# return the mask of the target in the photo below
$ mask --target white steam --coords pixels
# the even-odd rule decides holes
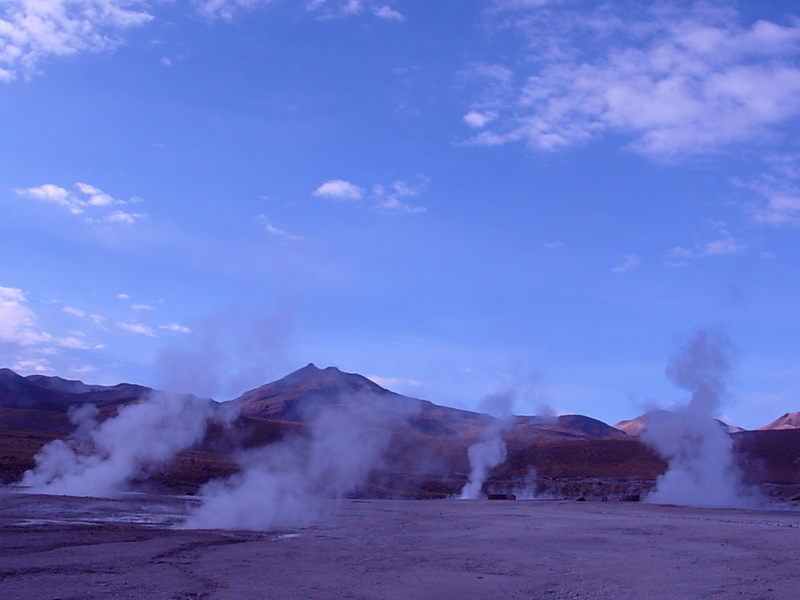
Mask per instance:
[[[381,466],[392,438],[392,428],[398,419],[410,418],[411,407],[382,404],[380,398],[367,395],[341,399],[338,404],[322,409],[311,422],[308,436],[295,436],[246,453],[239,458],[241,472],[222,480],[211,481],[200,490],[202,504],[187,520],[184,526],[188,528],[208,528],[262,530],[306,525],[318,517],[326,499],[346,497],[366,484],[372,471]]]
[[[655,490],[645,499],[650,502],[705,507],[742,507],[752,504],[751,497],[744,488],[740,471],[734,460],[733,441],[715,416],[728,396],[727,383],[731,370],[731,344],[724,334],[715,330],[700,330],[672,359],[666,369],[666,375],[680,387],[691,393],[689,402],[675,411],[652,413],[641,436],[642,441],[654,449],[668,464],[668,470],[657,479]]]
[[[98,409],[93,405],[84,405],[70,414],[77,430],[65,440],[56,440],[44,446],[36,457],[36,467],[24,473],[21,485],[29,487],[33,492],[50,494],[104,497],[124,490],[128,482],[167,462],[180,452],[201,440],[210,421],[216,419],[228,420],[233,417],[231,411],[218,410],[213,402],[193,397],[155,393],[144,400],[122,407],[117,415],[102,422],[97,421]]]
[[[484,497],[482,489],[485,481],[491,469],[503,462],[507,456],[507,446],[502,434],[512,425],[511,417],[513,410],[514,394],[511,390],[488,396],[482,403],[481,408],[494,417],[482,432],[478,442],[469,447],[468,454],[471,472],[468,481],[462,489],[459,498],[464,499],[478,499]]]

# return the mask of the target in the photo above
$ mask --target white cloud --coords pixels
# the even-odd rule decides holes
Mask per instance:
[[[785,225],[800,226],[800,191],[796,191],[789,193],[778,191],[769,194],[767,205],[756,213],[756,220],[763,223],[773,225]]]
[[[378,17],[383,19],[397,21],[402,21],[406,18],[400,13],[389,6],[383,5],[373,9],[373,14]]]
[[[33,358],[27,358],[18,360],[11,365],[11,369],[19,373],[27,373],[34,372],[38,374],[53,372],[46,359],[42,357],[37,357]]]
[[[119,203],[101,190],[88,184],[79,182],[74,185],[80,192],[89,197],[84,201],[87,206],[106,206]]]
[[[135,311],[145,311],[154,310],[156,309],[152,306],[145,304],[134,304],[130,307]]]
[[[620,274],[625,273],[637,267],[641,264],[641,259],[639,256],[631,254],[626,256],[623,261],[612,269],[612,273]]]
[[[273,3],[276,0],[198,0],[196,3],[198,11],[206,17],[213,18],[231,19],[240,12],[246,10],[251,10],[259,6]]]
[[[31,346],[53,342],[53,336],[38,330],[36,315],[28,305],[27,300],[22,290],[14,288],[0,287],[0,344],[18,346]]]
[[[92,222],[119,223],[124,224],[132,224],[147,217],[147,215],[142,213],[133,213],[117,210],[99,219],[89,220]]]
[[[376,208],[381,211],[388,212],[421,213],[428,211],[424,206],[418,206],[409,204],[400,200],[401,198],[414,197],[419,196],[427,181],[423,179],[418,185],[414,186],[410,185],[403,181],[395,181],[390,186],[376,185],[373,188],[373,196],[377,202]]]
[[[20,73],[27,76],[33,73],[40,62],[52,56],[65,56],[81,51],[102,51],[112,49],[122,43],[116,34],[128,28],[141,25],[151,20],[152,16],[143,10],[147,3],[136,0],[4,0],[0,9],[0,80],[10,81]]]
[[[79,331],[63,337],[55,336],[40,329],[36,314],[30,306],[24,292],[18,288],[0,287],[0,360],[19,372],[46,372],[50,370],[49,358],[60,353],[63,349],[84,350],[97,347],[85,340],[85,336]],[[67,307],[64,311],[77,316],[81,311]]]
[[[65,207],[75,214],[82,212],[81,206],[71,194],[64,188],[51,184],[45,184],[41,186],[15,190],[20,195],[46,202],[54,203]]]
[[[158,327],[163,330],[175,332],[180,333],[191,333],[191,330],[187,327],[180,325],[176,323],[171,323],[171,324]]]
[[[707,243],[702,249],[701,256],[719,256],[737,253],[745,249],[747,246],[731,237],[717,240]]]
[[[124,43],[123,34],[128,29],[146,24],[156,18],[148,12],[152,3],[142,0],[1,0],[0,5],[0,82],[9,82],[21,75],[28,77],[36,73],[40,63],[54,57],[74,55],[79,52],[95,52],[110,51]],[[387,4],[366,0],[306,0],[305,7],[308,12],[325,17],[371,15],[382,20],[403,21],[403,15]],[[211,19],[230,20],[241,13],[271,4],[278,0],[193,0],[192,5],[202,15]],[[168,58],[162,58],[161,62],[169,67],[172,61]]]
[[[382,19],[400,21],[404,20],[404,16],[388,5],[380,4],[367,0],[306,0],[305,5],[306,11],[326,17],[355,16],[363,14],[371,14]],[[199,12],[209,18],[218,18],[229,20],[240,13],[274,3],[278,0],[198,0],[196,4]]]
[[[424,213],[428,210],[423,206],[410,204],[400,199],[419,196],[427,183],[427,178],[419,177],[417,183],[413,185],[401,180],[397,180],[388,185],[380,184],[373,185],[368,197],[374,202],[374,209],[380,212]],[[332,180],[325,183],[315,190],[314,195],[339,199],[359,200],[368,195],[363,188],[352,183],[342,180]]]
[[[130,333],[152,337],[157,337],[156,332],[150,327],[141,323],[133,322],[125,323],[127,322],[120,322],[116,324],[122,329]]]
[[[463,120],[471,127],[478,129],[482,128],[497,118],[497,113],[494,111],[481,112],[473,110],[464,115]]]
[[[770,169],[756,181],[741,185],[754,191],[760,197],[761,201],[751,212],[754,220],[763,225],[800,227],[800,156],[784,156],[770,159]]]
[[[45,184],[40,186],[14,190],[17,194],[21,196],[59,205],[68,209],[72,214],[85,215],[90,211],[94,213],[106,213],[96,217],[85,216],[85,220],[90,223],[111,223],[132,224],[146,217],[145,214],[126,212],[118,209],[109,211],[110,207],[129,204],[140,201],[136,198],[126,200],[116,199],[98,188],[89,184],[79,182],[74,185],[76,192],[71,192],[64,188],[53,184]]]
[[[102,325],[106,319],[103,315],[87,313],[86,311],[69,306],[65,306],[67,307],[62,308],[62,311],[78,318],[87,318],[91,320],[98,325],[102,327]],[[79,335],[85,335],[80,333]],[[77,335],[79,333],[74,333]]]
[[[780,125],[800,115],[800,19],[785,25],[761,21],[747,27],[734,9],[700,3],[687,8],[680,5],[612,3],[588,12],[584,3],[565,2],[551,7],[527,9],[515,2],[512,20],[529,41],[519,66],[505,73],[502,67],[471,69],[477,79],[489,80],[475,112],[482,115],[488,106],[499,114],[492,127],[473,138],[477,143],[496,144],[520,140],[539,150],[558,150],[610,133],[628,135],[634,150],[658,158],[674,158],[682,155],[713,152],[731,144],[756,140],[780,133]],[[504,13],[503,24],[510,20]]]
[[[67,306],[62,309],[65,313],[81,318],[85,317],[86,315],[85,311],[71,307]]]
[[[698,258],[728,255],[738,253],[746,249],[746,245],[732,237],[726,237],[703,244],[697,244],[690,248],[677,246],[668,253],[671,258],[682,259]]]
[[[362,198],[364,190],[358,186],[349,182],[338,179],[326,181],[313,192],[315,196],[325,197],[337,199],[358,200]]]
[[[401,386],[407,386],[418,387],[422,385],[422,382],[415,380],[409,380],[396,378],[377,376],[379,375],[367,375],[366,377],[374,383],[387,389],[392,389]]]

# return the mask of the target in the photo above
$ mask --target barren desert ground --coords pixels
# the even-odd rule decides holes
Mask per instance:
[[[351,500],[325,505],[324,512],[311,526],[268,532],[182,530],[171,527],[186,512],[190,499],[139,495],[112,500],[29,495],[6,491],[0,494],[0,599],[109,599],[234,600],[299,598],[410,599],[534,598],[549,599],[736,598],[773,600],[798,598],[800,584],[800,513],[795,510],[713,510],[614,502],[433,500],[429,501]]]

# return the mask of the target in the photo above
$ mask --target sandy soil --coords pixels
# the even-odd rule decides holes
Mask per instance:
[[[137,495],[118,500],[49,497],[0,492],[0,598],[49,600],[88,599],[199,599],[230,600],[301,598],[408,599],[539,598],[543,599],[742,598],[753,600],[797,599],[800,584],[800,512],[789,510],[706,510],[627,503],[536,501],[348,501],[329,505],[327,514],[310,527],[265,533],[171,529],[186,510],[188,499]]]

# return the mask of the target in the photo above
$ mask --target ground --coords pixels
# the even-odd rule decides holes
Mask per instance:
[[[254,600],[297,598],[409,599],[428,598],[437,600],[499,598],[561,599],[732,598],[763,600],[796,599],[800,582],[800,511],[786,507],[757,510],[712,510],[620,502],[409,500],[353,500],[325,503],[322,515],[310,526],[263,532],[174,529],[193,500],[181,497],[132,495],[113,500],[43,496],[6,491],[0,494],[0,598],[51,600],[91,599]]]

